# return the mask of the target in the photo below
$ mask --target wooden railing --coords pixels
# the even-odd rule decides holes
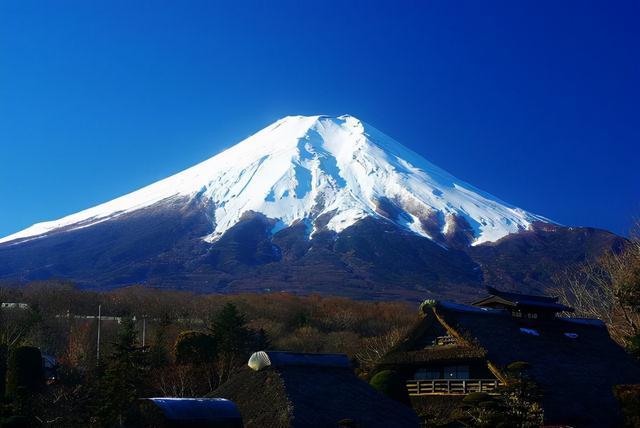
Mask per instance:
[[[408,392],[410,396],[434,395],[463,395],[474,392],[483,392],[491,394],[497,393],[497,389],[502,383],[496,379],[435,379],[433,380],[409,380],[406,384]]]
[[[446,336],[437,336],[433,343],[434,346],[438,346],[453,345],[457,344],[456,340],[453,336],[449,335],[444,335]]]

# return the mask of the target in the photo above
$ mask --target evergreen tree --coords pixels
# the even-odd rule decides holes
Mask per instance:
[[[252,337],[252,332],[246,325],[246,318],[244,314],[240,313],[236,306],[232,303],[227,303],[212,321],[210,328],[218,348],[219,361],[218,368],[221,383],[227,380],[232,370],[244,362],[248,355],[250,345]]]
[[[240,313],[236,306],[232,303],[227,303],[214,319],[211,328],[213,336],[216,340],[220,351],[227,354],[231,354],[246,353],[251,332],[246,326],[246,318],[244,314]]]
[[[153,340],[149,350],[149,360],[152,367],[156,368],[166,366],[170,361],[169,351],[166,343],[167,341],[167,328],[171,325],[171,321],[167,314],[163,314],[158,325],[153,334]]]
[[[134,322],[129,318],[122,320],[117,340],[113,345],[113,351],[106,362],[105,369],[101,384],[101,406],[99,410],[100,423],[104,426],[124,426],[132,406],[135,401],[149,393],[148,387],[149,381],[148,376],[150,367],[148,354],[145,347],[139,345]]]
[[[266,331],[261,327],[254,335],[253,339],[252,348],[250,351],[254,351],[267,350],[270,348],[271,344],[270,340]]]

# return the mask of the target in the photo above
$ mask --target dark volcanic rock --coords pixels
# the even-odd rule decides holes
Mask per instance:
[[[401,299],[450,298],[467,301],[483,293],[485,284],[527,292],[542,292],[552,285],[551,276],[567,267],[620,245],[623,239],[600,229],[547,227],[508,236],[494,243],[471,247],[463,245],[464,235],[455,240],[455,245],[446,246],[403,230],[391,222],[367,217],[340,233],[320,229],[313,234],[308,224],[301,222],[272,234],[275,222],[261,214],[249,213],[217,241],[209,243],[201,239],[212,231],[211,221],[197,202],[170,201],[85,228],[58,232],[46,237],[9,245],[0,245],[0,279],[24,282],[49,278],[66,278],[88,287],[104,289],[133,284],[193,290],[203,292],[246,292],[283,291],[342,295],[367,299]]]

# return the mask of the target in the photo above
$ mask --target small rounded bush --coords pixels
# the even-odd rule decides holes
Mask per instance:
[[[408,394],[404,384],[396,372],[391,370],[383,370],[373,376],[370,381],[370,385],[375,389],[394,399],[403,402],[408,401]]]

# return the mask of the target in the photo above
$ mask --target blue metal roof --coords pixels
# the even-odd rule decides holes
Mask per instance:
[[[197,420],[215,422],[220,422],[234,420],[243,420],[234,402],[226,399],[218,398],[171,398],[163,397],[161,398],[147,398],[161,409],[166,419],[174,421]]]

